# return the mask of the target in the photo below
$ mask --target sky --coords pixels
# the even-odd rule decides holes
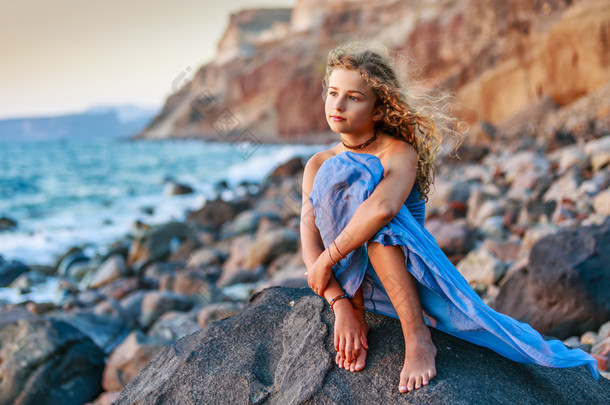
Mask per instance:
[[[199,67],[212,60],[216,53],[216,47],[228,23],[230,13],[246,8],[294,7],[296,0],[104,0],[0,0],[0,119],[63,114],[82,111],[92,106],[134,104],[139,106],[160,108],[172,91],[172,83],[181,78],[188,80]]]

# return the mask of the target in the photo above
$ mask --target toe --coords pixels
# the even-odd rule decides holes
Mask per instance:
[[[424,386],[428,384],[429,382],[429,380],[428,375],[424,375],[422,379],[422,385]]]
[[[366,363],[367,351],[365,350],[361,350],[360,353],[359,357],[356,359],[354,367],[354,371],[360,371],[364,369]]]
[[[414,388],[415,382],[415,378],[411,377],[409,377],[409,379],[407,381],[407,389],[408,391],[412,391]]]
[[[404,393],[408,392],[408,388],[407,383],[408,383],[408,379],[407,377],[403,377],[403,375],[401,374],[399,387],[399,391],[402,393]]]
[[[415,389],[417,389],[421,388],[422,384],[422,377],[420,376],[416,377],[415,378]]]

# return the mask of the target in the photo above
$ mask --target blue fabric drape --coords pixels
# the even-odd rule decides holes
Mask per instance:
[[[395,218],[380,230],[364,245],[349,253],[347,257],[333,266],[333,272],[347,294],[352,297],[362,283],[366,310],[397,318],[396,313],[383,286],[368,259],[367,246],[369,242],[378,242],[385,246],[396,245],[401,247],[405,256],[406,267],[416,280],[426,324],[457,337],[491,349],[513,361],[555,367],[569,367],[587,365],[594,378],[599,378],[596,359],[580,349],[570,349],[558,340],[546,340],[529,325],[497,312],[485,304],[441,250],[432,236],[424,227],[425,204],[417,198],[421,195],[415,186]],[[319,230],[325,246],[329,246],[347,224],[360,204],[369,197],[379,182],[383,179],[384,169],[379,158],[374,155],[347,151],[338,154],[325,161],[316,174],[310,199],[314,210],[316,226]]]

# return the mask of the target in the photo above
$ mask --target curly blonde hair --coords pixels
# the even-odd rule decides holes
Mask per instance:
[[[431,186],[434,182],[436,171],[436,159],[443,140],[442,129],[454,132],[449,124],[458,122],[442,111],[451,97],[446,93],[432,97],[424,95],[417,97],[408,96],[396,73],[396,69],[391,59],[387,48],[362,41],[352,41],[340,45],[330,52],[327,60],[326,73],[323,82],[323,99],[326,100],[330,75],[336,68],[358,70],[364,80],[373,90],[377,98],[376,105],[382,112],[383,118],[375,123],[375,130],[405,141],[412,145],[417,150],[418,160],[416,182],[422,201],[427,201]],[[426,106],[416,107],[416,101],[425,101]]]

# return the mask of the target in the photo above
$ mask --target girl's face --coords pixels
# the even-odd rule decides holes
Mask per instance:
[[[326,95],[325,110],[327,121],[332,131],[343,134],[347,134],[355,136],[364,135],[372,135],[375,122],[381,118],[375,107],[376,97],[371,88],[363,79],[357,70],[339,69],[335,69],[331,74],[329,78],[328,91]]]

